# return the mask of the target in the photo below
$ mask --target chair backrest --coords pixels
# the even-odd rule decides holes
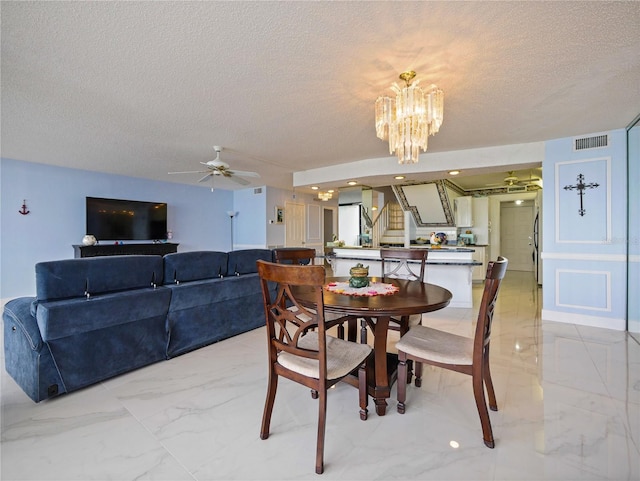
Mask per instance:
[[[313,265],[316,254],[315,249],[309,248],[276,248],[274,251],[274,258],[276,263],[284,264],[307,265]]]
[[[395,277],[413,280],[419,280],[424,282],[426,260],[429,252],[425,249],[384,249],[380,249],[381,267],[382,277]],[[420,261],[419,268],[417,263],[410,263],[407,261]]]
[[[326,379],[326,344],[324,315],[323,288],[325,281],[325,270],[323,266],[303,266],[272,263],[259,260],[257,264],[262,289],[269,346],[269,355],[271,362],[275,362],[279,353],[283,351],[297,356],[320,361],[320,379]],[[318,350],[312,350],[305,343],[305,348],[298,347],[299,340],[310,331],[317,328]],[[313,308],[308,308],[299,303],[295,296],[295,287],[311,291],[314,304]]]
[[[509,259],[499,256],[496,261],[490,261],[487,268],[483,293],[478,316],[474,340],[474,364],[476,361],[476,356],[480,356],[488,345],[490,341],[491,328],[494,311],[499,289],[501,282],[505,275]]]

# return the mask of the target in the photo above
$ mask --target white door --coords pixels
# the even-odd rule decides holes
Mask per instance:
[[[306,204],[306,235],[305,244],[307,248],[312,248],[316,250],[316,252],[323,253],[322,226],[322,207],[318,204]]]
[[[516,205],[510,202],[508,203],[504,202],[501,204],[500,217],[500,255],[509,259],[508,270],[526,271],[533,272],[534,265],[533,258],[533,235],[534,205]]]
[[[285,247],[300,247],[305,245],[305,204],[286,202],[284,215],[285,219]]]

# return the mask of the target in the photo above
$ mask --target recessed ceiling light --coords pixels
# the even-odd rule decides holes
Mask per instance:
[[[448,174],[454,176],[459,174],[461,172],[458,170],[451,170],[453,171],[449,171]]]
[[[398,175],[393,178],[396,180],[401,180],[405,178],[406,177],[402,175]]]
[[[351,181],[347,182],[348,184],[348,185],[352,186],[357,185],[357,181]]]
[[[334,189],[330,189],[326,191],[329,193],[333,193],[336,191]]]
[[[313,190],[317,190],[320,188],[317,186],[312,186],[311,189]]]

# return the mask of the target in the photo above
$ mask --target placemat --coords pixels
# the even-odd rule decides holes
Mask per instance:
[[[392,295],[399,291],[399,288],[391,284],[383,283],[370,283],[369,287],[357,288],[350,287],[349,282],[333,282],[325,285],[325,290],[340,294],[352,296],[363,296],[368,297],[382,295]]]

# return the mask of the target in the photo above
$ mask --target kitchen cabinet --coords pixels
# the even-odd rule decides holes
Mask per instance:
[[[454,212],[456,224],[457,227],[473,227],[473,215],[472,204],[473,198],[470,196],[462,196],[454,199]]]
[[[472,260],[482,262],[482,266],[474,266],[472,270],[472,281],[483,281],[485,278],[488,261],[488,246],[468,246],[473,248],[475,251],[472,255]]]

